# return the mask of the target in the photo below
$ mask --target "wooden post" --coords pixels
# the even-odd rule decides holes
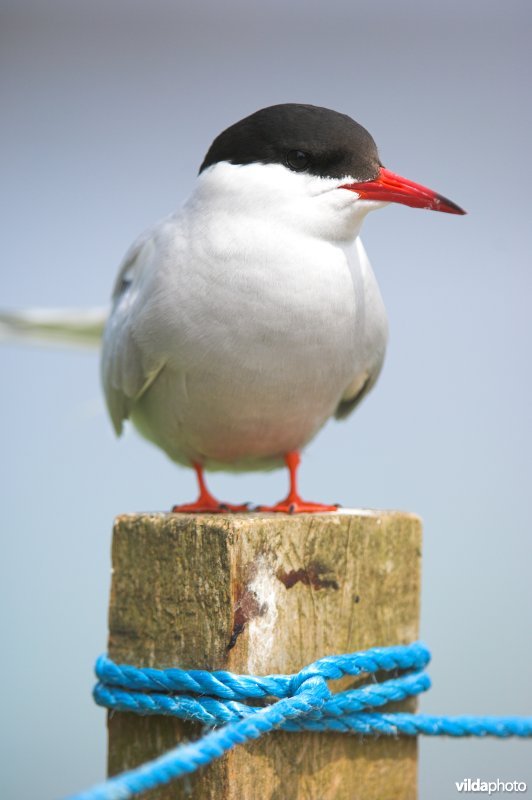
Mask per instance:
[[[259,514],[210,516],[148,514],[120,516],[114,526],[109,651],[112,660],[141,666],[225,669],[241,673],[291,673],[321,656],[414,641],[418,635],[421,547],[421,524],[416,516],[398,512],[346,511],[336,514],[290,516]],[[194,775],[149,793],[150,800],[411,800],[416,797],[416,739],[405,738],[364,738],[342,734],[274,732],[261,740],[239,748]],[[130,768],[173,747],[177,742],[198,736],[199,726],[166,718],[117,713],[109,715],[109,775]],[[410,701],[400,707],[410,709],[416,706]]]

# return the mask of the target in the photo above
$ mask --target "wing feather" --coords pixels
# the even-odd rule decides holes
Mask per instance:
[[[344,397],[340,402],[335,413],[335,419],[340,420],[345,419],[355,409],[374,386],[378,378],[382,368],[383,360],[381,361],[371,374],[368,374],[358,391],[351,397]]]
[[[166,360],[164,354],[150,351],[145,344],[141,345],[136,334],[136,326],[142,301],[142,286],[148,278],[154,266],[154,258],[157,247],[155,231],[148,231],[136,240],[126,255],[119,271],[113,294],[113,306],[104,332],[102,356],[102,379],[104,391],[110,415],[117,434],[121,433],[124,420],[129,417],[132,407],[154,381],[164,367]]]
[[[338,405],[335,414],[335,419],[344,419],[355,409],[374,386],[380,374],[384,361],[388,331],[385,308],[377,283],[364,247],[358,236],[354,244],[357,259],[361,270],[362,287],[360,293],[363,308],[358,311],[359,316],[363,321],[363,325],[359,335],[359,345],[362,349],[363,355],[364,370],[354,374],[353,382],[346,390]]]

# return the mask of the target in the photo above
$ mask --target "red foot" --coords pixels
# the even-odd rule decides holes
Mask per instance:
[[[307,513],[333,512],[338,510],[339,505],[330,505],[304,501],[298,496],[290,496],[273,506],[259,506],[257,510],[264,512],[274,512],[292,514]]]
[[[286,454],[285,459],[286,466],[288,467],[290,478],[290,490],[286,499],[281,501],[273,506],[259,506],[257,511],[294,514],[299,513],[309,513],[332,512],[337,511],[338,505],[329,505],[304,501],[300,496],[297,490],[297,472],[300,462],[300,457],[298,452],[291,452]]]
[[[203,475],[203,469],[201,465],[194,463],[193,466],[196,472],[199,486],[199,495],[198,500],[192,503],[176,505],[172,508],[172,513],[231,513],[244,512],[248,510],[248,504],[236,505],[220,502],[214,498],[207,488]]]
[[[172,508],[172,513],[230,513],[245,512],[249,510],[249,504],[235,505],[227,503],[219,502],[214,498],[207,499],[201,497],[193,503],[176,505]]]

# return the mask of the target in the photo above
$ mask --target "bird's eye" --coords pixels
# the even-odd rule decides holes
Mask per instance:
[[[295,171],[301,171],[305,170],[308,166],[310,162],[310,156],[306,152],[299,150],[292,150],[287,153],[286,158],[287,166],[291,169]]]

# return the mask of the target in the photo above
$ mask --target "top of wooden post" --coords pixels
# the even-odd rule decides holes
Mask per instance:
[[[417,516],[402,511],[342,510],[337,513],[289,515],[254,513],[223,515],[194,515],[157,513],[121,515],[115,520],[109,654],[115,660],[146,666],[224,669],[245,673],[289,672],[299,670],[304,664],[328,654],[413,641],[417,638],[421,522]]]

